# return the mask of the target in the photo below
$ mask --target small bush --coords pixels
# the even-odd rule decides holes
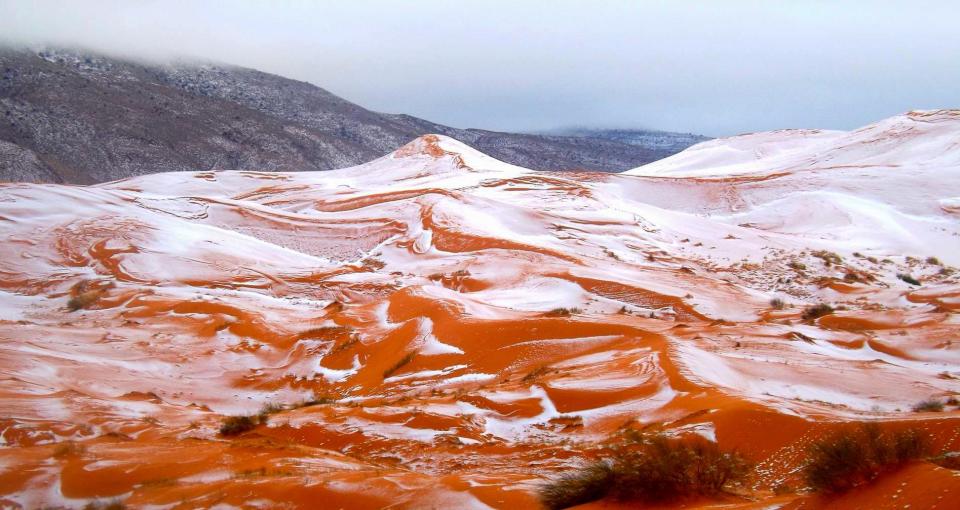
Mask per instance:
[[[536,368],[530,372],[525,375],[521,380],[523,382],[529,382],[534,381],[538,379],[549,372],[548,366],[543,365]]]
[[[960,470],[960,452],[955,451],[951,452],[947,452],[929,459],[933,463],[945,468],[955,470]]]
[[[540,489],[540,501],[549,509],[561,509],[608,497],[622,500],[651,502],[666,501],[697,495],[711,495],[719,493],[727,483],[742,479],[748,471],[748,464],[736,453],[722,452],[716,444],[697,437],[682,439],[655,436],[651,438],[641,437],[638,441],[619,450],[613,458],[561,476]]]
[[[883,433],[877,425],[864,425],[857,429],[850,429],[839,432],[833,436],[813,444],[809,450],[810,460],[804,468],[804,476],[809,486],[817,491],[832,493],[843,492],[859,485],[870,482],[882,473],[896,469],[911,460],[919,458],[926,454],[927,446],[920,434],[913,429],[894,433]]]
[[[778,310],[783,310],[785,306],[785,302],[780,298],[774,298],[770,300],[770,305],[773,309]]]
[[[819,258],[823,261],[826,266],[830,266],[833,264],[842,264],[842,258],[836,253],[824,250],[818,250],[811,253],[812,256]]]
[[[811,320],[827,315],[834,313],[834,308],[826,304],[822,303],[806,308],[802,314],[802,318],[805,320]]]
[[[319,405],[325,405],[337,403],[338,399],[337,398],[326,396],[316,396],[309,399],[304,400],[294,405],[296,408],[307,407]]]
[[[944,403],[936,399],[928,399],[923,401],[922,401],[913,406],[912,410],[915,412],[941,412],[944,408]]]
[[[796,261],[793,261],[788,264],[788,268],[789,267],[797,271],[801,271],[806,269],[806,265],[800,262]]]
[[[901,280],[909,284],[918,286],[922,283],[908,274],[901,273],[896,276]]]
[[[541,503],[548,509],[557,510],[598,500],[607,496],[615,476],[612,468],[605,463],[600,462],[571,473],[567,473],[552,481],[541,489],[539,495]]]
[[[555,308],[545,313],[546,316],[551,317],[568,317],[573,314],[577,314],[583,312],[578,308]]]
[[[411,362],[414,358],[416,354],[415,351],[407,354],[399,360],[392,366],[387,369],[383,372],[383,378],[385,379],[391,376],[401,368]]]
[[[126,508],[125,504],[118,500],[108,501],[109,502],[94,501],[87,503],[83,508],[83,510],[125,510]]]
[[[62,458],[64,457],[82,455],[87,450],[83,445],[72,441],[66,441],[56,446],[53,452],[53,456],[57,458]]]
[[[88,308],[99,300],[103,293],[101,290],[92,290],[90,291],[83,292],[74,296],[69,299],[66,306],[67,310],[71,312]]]
[[[230,416],[224,419],[219,430],[220,434],[224,436],[234,436],[252,430],[258,425],[267,423],[269,416],[266,414],[252,415]]]
[[[941,263],[937,257],[931,257],[933,256],[926,258],[926,263],[932,265],[941,265]]]
[[[285,406],[282,404],[274,402],[268,402],[264,403],[259,412],[259,416],[263,416],[271,414],[275,414],[285,410]]]

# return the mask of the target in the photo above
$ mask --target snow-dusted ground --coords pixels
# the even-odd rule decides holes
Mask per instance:
[[[849,133],[787,130],[706,141],[673,157],[619,175],[536,172],[497,161],[447,137],[429,135],[370,163],[334,171],[305,173],[209,172],[156,174],[90,187],[10,184],[0,187],[0,383],[0,402],[10,411],[0,422],[0,439],[25,448],[69,439],[88,440],[116,430],[144,442],[168,434],[212,440],[219,415],[254,411],[267,402],[293,403],[328,394],[341,401],[334,409],[290,411],[266,430],[296,443],[314,434],[346,443],[340,450],[375,457],[401,440],[416,444],[560,444],[569,433],[596,441],[629,422],[667,423],[708,408],[712,413],[676,427],[715,439],[723,434],[710,420],[746,406],[760,406],[784,416],[882,419],[908,416],[913,402],[956,394],[960,355],[951,342],[958,331],[960,243],[960,111],[907,113]],[[830,303],[838,312],[806,322],[800,312],[815,303]],[[52,502],[34,492],[29,505]]]

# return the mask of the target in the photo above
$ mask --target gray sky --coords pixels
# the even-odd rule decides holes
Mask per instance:
[[[532,130],[574,125],[602,127],[643,127],[721,135],[786,127],[854,128],[910,109],[960,106],[960,1],[810,0],[621,1],[617,0],[409,1],[268,2],[252,1],[92,1],[0,0],[0,39],[15,43],[80,45],[98,50],[156,59],[180,54],[229,62],[311,82],[378,112],[407,113],[454,126],[510,130]]]

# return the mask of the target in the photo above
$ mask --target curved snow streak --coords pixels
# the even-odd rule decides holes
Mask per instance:
[[[319,502],[366,509],[451,497],[449,506],[534,507],[533,480],[594,457],[625,429],[700,435],[763,461],[762,480],[784,481],[803,463],[804,444],[834,429],[837,419],[917,422],[944,448],[957,445],[956,412],[912,413],[913,402],[952,395],[960,363],[955,354],[957,286],[951,267],[958,233],[950,207],[960,194],[960,175],[944,145],[944,114],[923,115],[859,133],[773,133],[718,142],[689,157],[709,178],[537,173],[500,164],[442,137],[424,137],[395,154],[361,166],[332,172],[274,175],[252,172],[165,174],[94,187],[0,186],[0,398],[9,412],[0,418],[0,465],[16,467],[16,476],[0,476],[0,500],[31,501],[30,507],[121,494],[133,505],[169,506],[172,486],[195,506],[251,504],[311,508]],[[265,403],[275,409],[269,424],[231,438],[217,436],[224,415],[257,413]],[[836,140],[828,159],[792,160],[813,140]],[[820,302],[847,309],[804,323],[803,307]],[[88,453],[56,455],[53,441],[81,441]],[[743,164],[766,168],[749,175],[713,175]],[[930,135],[930,154],[924,154],[917,133]],[[908,272],[920,287],[896,277]]]

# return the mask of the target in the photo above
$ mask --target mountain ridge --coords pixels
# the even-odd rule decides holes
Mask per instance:
[[[434,133],[449,136],[503,161],[538,170],[576,170],[621,171],[676,153],[675,148],[647,147],[596,138],[499,132],[486,130],[453,128],[405,114],[374,113],[312,84],[230,64],[177,61],[165,64],[145,63],[76,50],[0,48],[0,143],[0,176],[3,180],[87,184],[164,171],[248,169],[267,171],[327,170],[360,164],[388,153],[423,134]]]

